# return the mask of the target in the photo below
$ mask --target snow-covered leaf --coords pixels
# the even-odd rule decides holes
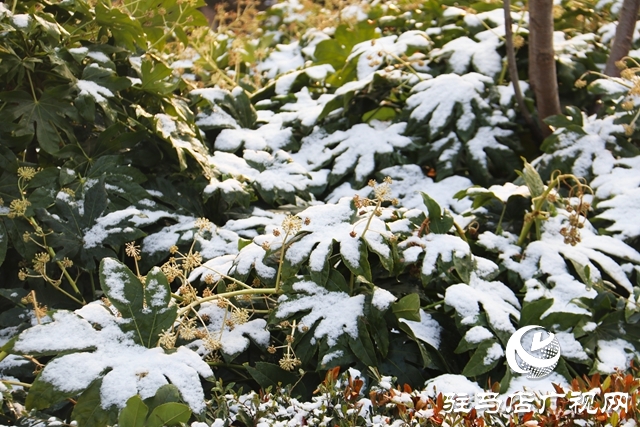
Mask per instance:
[[[57,402],[61,396],[71,396],[81,393],[97,379],[102,379],[100,390],[101,407],[106,409],[114,405],[122,409],[129,398],[137,394],[144,398],[152,397],[160,387],[170,382],[178,388],[184,401],[198,414],[205,409],[204,396],[199,377],[209,378],[213,373],[207,364],[203,362],[197,354],[187,348],[181,347],[169,355],[160,347],[146,348],[134,342],[132,332],[123,332],[121,326],[126,320],[115,316],[99,303],[92,303],[74,312],[62,311],[55,312],[51,323],[36,326],[26,330],[19,336],[13,351],[32,355],[67,353],[52,360],[44,368],[35,382],[50,384],[59,393],[56,400],[48,402],[31,398],[38,402],[37,408],[41,409]]]
[[[363,315],[365,295],[356,295],[351,297],[343,292],[331,292],[310,281],[299,281],[291,286],[296,295],[289,295],[280,298],[276,314],[277,318],[284,319],[299,313],[307,313],[300,319],[298,327],[301,332],[304,326],[311,328],[318,322],[314,330],[312,345],[321,339],[326,338],[328,346],[332,347],[336,345],[340,336],[345,334],[354,339],[358,338],[358,318]]]
[[[451,123],[455,121],[455,129],[462,135],[471,136],[476,126],[476,116],[480,110],[490,108],[484,99],[488,86],[494,82],[491,78],[477,73],[470,73],[460,76],[453,74],[443,74],[432,79],[421,82],[412,88],[412,94],[406,101],[407,107],[411,112],[410,130],[420,124],[427,124],[429,138],[433,140]]]
[[[336,183],[348,174],[352,173],[356,183],[360,185],[364,184],[374,171],[380,155],[390,157],[397,151],[410,145],[411,139],[403,135],[407,123],[398,123],[391,125],[381,122],[374,121],[369,124],[358,124],[346,131],[338,131],[329,135],[323,132],[316,132],[304,139],[300,151],[292,156],[299,163],[306,166],[311,170],[317,170],[326,166],[330,167],[329,183]]]
[[[625,240],[640,236],[640,225],[635,216],[640,208],[640,157],[615,159],[613,169],[608,173],[597,176],[590,184],[595,192],[596,199],[595,208],[602,211],[596,218],[612,222],[605,229],[610,232],[615,233],[615,237]]]
[[[220,308],[216,303],[203,303],[198,312],[199,317],[207,316],[208,318],[206,327],[209,335],[219,340],[221,344],[221,350],[225,357],[230,361],[247,349],[250,343],[250,340],[264,348],[268,347],[271,336],[266,329],[267,322],[263,319],[255,319],[239,324],[228,325],[224,321],[230,317],[227,308]],[[206,349],[202,340],[198,339],[189,344],[189,347],[193,349],[199,354],[203,356],[211,351]]]
[[[307,199],[309,198],[309,191],[315,187],[322,187],[323,180],[316,182],[303,165],[293,160],[287,152],[280,150],[272,154],[265,151],[245,150],[242,158],[230,153],[216,152],[209,160],[211,165],[215,167],[218,173],[231,176],[239,182],[247,181],[251,182],[260,196],[270,204],[288,202],[294,204],[297,196]],[[212,182],[211,186],[204,191],[211,192],[219,185]]]
[[[482,279],[472,274],[469,284],[458,284],[448,287],[445,294],[445,303],[456,311],[462,325],[475,326],[480,322],[481,307],[486,315],[489,326],[495,333],[507,336],[515,331],[514,323],[518,322],[520,315],[520,304],[515,294],[503,283],[496,281],[490,282]]]
[[[619,240],[609,236],[598,235],[589,221],[585,220],[584,225],[580,230],[580,241],[574,246],[565,243],[564,238],[560,232],[563,227],[569,228],[568,214],[563,210],[559,210],[559,214],[543,223],[541,238],[527,245],[518,263],[511,258],[519,257],[520,249],[515,244],[516,236],[506,233],[499,237],[491,233],[483,233],[479,238],[480,244],[491,250],[499,252],[505,267],[519,274],[524,281],[527,291],[524,301],[533,301],[543,298],[553,298],[553,305],[544,313],[543,317],[555,312],[582,314],[590,314],[579,302],[579,298],[593,299],[597,294],[591,284],[600,283],[605,275],[627,292],[632,292],[633,287],[624,269],[615,259],[622,259],[636,264],[640,264],[640,254],[631,247]],[[571,272],[573,268],[581,270],[576,278]],[[582,273],[586,278],[580,277]]]

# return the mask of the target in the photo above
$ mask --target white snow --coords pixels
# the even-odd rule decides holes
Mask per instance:
[[[435,350],[439,348],[441,339],[442,328],[439,324],[431,315],[420,309],[420,322],[400,318],[399,321],[408,325],[416,338],[421,340],[432,346]]]
[[[376,287],[373,296],[372,301],[372,305],[381,311],[385,311],[393,302],[398,299],[390,292],[384,289]]]
[[[473,273],[470,284],[459,284],[448,287],[445,294],[445,303],[454,308],[460,316],[462,325],[473,325],[479,320],[480,304],[487,315],[491,327],[495,330],[513,333],[515,329],[511,319],[518,320],[520,316],[520,304],[514,293],[506,286],[500,282],[490,282],[477,278]]]
[[[30,15],[26,14],[16,14],[12,16],[12,21],[16,27],[20,28],[24,28],[23,29],[28,27],[32,19]]]
[[[292,315],[310,310],[308,314],[304,315],[300,320],[298,327],[301,331],[303,326],[311,327],[319,321],[314,331],[314,337],[313,344],[318,340],[326,337],[329,348],[335,346],[340,335],[346,334],[355,339],[358,335],[358,318],[363,315],[364,295],[357,295],[350,298],[345,292],[330,292],[311,281],[301,281],[293,285],[293,290],[302,294],[298,297],[280,301],[276,313],[277,317],[283,319]]]
[[[182,398],[194,412],[200,413],[205,409],[204,393],[200,384],[200,376],[207,378],[214,375],[208,365],[202,361],[198,355],[185,347],[178,348],[176,352],[167,355],[161,347],[148,349],[134,343],[130,333],[125,335],[117,324],[123,320],[112,315],[99,303],[92,303],[73,313],[62,311],[54,313],[52,323],[32,327],[21,334],[14,347],[16,351],[32,354],[48,352],[58,353],[73,350],[94,350],[90,352],[78,352],[64,355],[49,362],[42,372],[40,379],[65,392],[80,392],[105,372],[100,390],[102,407],[107,408],[114,405],[122,409],[130,397],[138,393],[144,399],[155,395],[157,389],[171,381],[180,391]],[[97,324],[101,330],[95,330],[89,322]]]
[[[636,353],[635,348],[632,344],[622,339],[619,338],[614,340],[598,340],[597,345],[597,354],[596,369],[602,373],[609,374],[615,372],[616,368],[623,370],[628,369],[631,361],[634,357]]]
[[[100,103],[106,101],[106,97],[113,97],[114,95],[112,91],[107,88],[103,87],[92,81],[84,80],[79,80],[76,84],[80,90],[79,95],[88,95],[95,99],[96,102]]]
[[[466,332],[464,338],[468,343],[472,344],[476,344],[486,340],[494,338],[494,334],[483,326],[474,326]]]

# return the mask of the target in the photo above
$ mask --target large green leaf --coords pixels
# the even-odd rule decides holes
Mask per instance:
[[[498,364],[504,354],[502,349],[496,340],[486,340],[480,344],[463,370],[462,375],[469,377],[474,377],[488,372]]]
[[[178,309],[174,306],[168,307],[171,296],[171,290],[166,278],[159,267],[154,267],[147,275],[145,287],[140,281],[138,277],[124,264],[113,258],[104,258],[100,265],[100,282],[103,290],[111,302],[119,311],[124,318],[131,319],[131,322],[121,325],[123,329],[134,331],[134,341],[148,348],[156,347],[161,331],[169,329],[175,320]]]
[[[128,400],[126,405],[119,415],[118,422],[119,427],[144,427],[145,422],[149,409],[143,402],[139,395],[135,395]]]
[[[115,408],[106,410],[101,407],[101,402],[100,391],[102,380],[100,379],[93,382],[82,394],[78,399],[71,415],[72,419],[78,422],[78,426],[89,427],[103,427],[115,424],[117,420],[117,412]]]
[[[71,103],[63,100],[69,91],[67,86],[58,86],[44,91],[36,100],[33,95],[25,91],[19,90],[0,93],[0,101],[7,104],[0,115],[3,122],[11,122],[18,120],[18,128],[13,134],[17,137],[28,135],[35,135],[39,145],[46,153],[56,154],[65,142],[64,134],[69,138],[73,138],[73,133],[70,124],[70,118],[77,116],[77,112]]]
[[[68,392],[64,392],[50,383],[41,380],[41,375],[38,375],[29,390],[29,392],[26,398],[25,405],[28,410],[34,409],[41,410],[49,407],[53,404],[73,396],[76,392],[74,389]]]
[[[271,387],[277,387],[283,384],[293,384],[298,380],[298,376],[293,373],[286,371],[278,366],[277,365],[265,362],[257,362],[254,367],[248,366],[246,367],[248,372],[255,381],[264,389]]]
[[[392,311],[398,319],[402,319],[401,318],[413,321],[420,321],[420,299],[417,293],[413,293],[404,297],[398,301],[392,304]]]
[[[425,193],[421,193],[424,203],[427,207],[429,214],[429,231],[438,234],[447,234],[454,222],[452,217],[447,213],[443,214],[439,205],[437,202]]]
[[[181,425],[188,422],[191,415],[191,411],[187,405],[181,403],[169,402],[160,405],[153,410],[148,419],[146,425],[148,427],[157,427]]]

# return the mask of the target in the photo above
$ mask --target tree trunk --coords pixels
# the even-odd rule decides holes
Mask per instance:
[[[514,91],[516,101],[522,115],[535,138],[537,144],[542,143],[542,136],[527,107],[519,84],[519,78],[514,47],[512,25],[510,0],[504,0],[503,6],[505,21],[505,40],[509,75]]]
[[[620,71],[615,64],[618,61],[627,56],[632,46],[633,33],[635,28],[640,4],[640,0],[624,0],[619,15],[619,19],[611,51],[606,64],[605,70],[605,74],[612,77],[620,77]]]
[[[550,116],[561,114],[556,71],[555,55],[553,45],[553,34],[554,30],[553,19],[553,0],[530,0],[529,5],[529,78],[536,100],[540,128],[544,136],[551,135],[551,130],[542,120]]]

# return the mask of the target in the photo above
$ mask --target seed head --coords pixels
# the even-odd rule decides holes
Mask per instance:
[[[248,310],[241,308],[236,310],[232,313],[232,320],[234,324],[239,325],[247,323],[249,319],[249,315]]]
[[[127,242],[125,246],[125,251],[126,255],[139,261],[141,259],[139,246],[136,246],[134,242]]]
[[[30,181],[36,174],[36,169],[32,167],[19,167],[17,171],[18,177],[23,179],[26,181]]]
[[[202,231],[206,230],[211,232],[212,224],[207,218],[203,218],[201,217],[196,220],[195,225],[200,229],[198,230]]]
[[[13,218],[25,215],[27,208],[32,204],[28,200],[20,199],[15,199],[10,203],[9,212],[7,215],[9,218]]]
[[[301,361],[292,355],[288,354],[286,354],[281,360],[280,358],[279,364],[281,368],[288,371],[292,371],[295,367],[301,364]]]
[[[159,334],[160,338],[159,341],[159,345],[165,348],[166,349],[170,349],[175,347],[175,345],[177,337],[175,333],[170,330],[164,330]]]
[[[633,110],[634,106],[635,106],[633,101],[629,100],[623,101],[620,105],[623,110],[628,111]]]
[[[302,218],[292,215],[288,215],[282,222],[282,227],[286,234],[294,235],[301,229],[302,223]]]
[[[220,350],[222,346],[220,340],[217,339],[209,335],[203,339],[204,348],[211,352],[212,352]]]

